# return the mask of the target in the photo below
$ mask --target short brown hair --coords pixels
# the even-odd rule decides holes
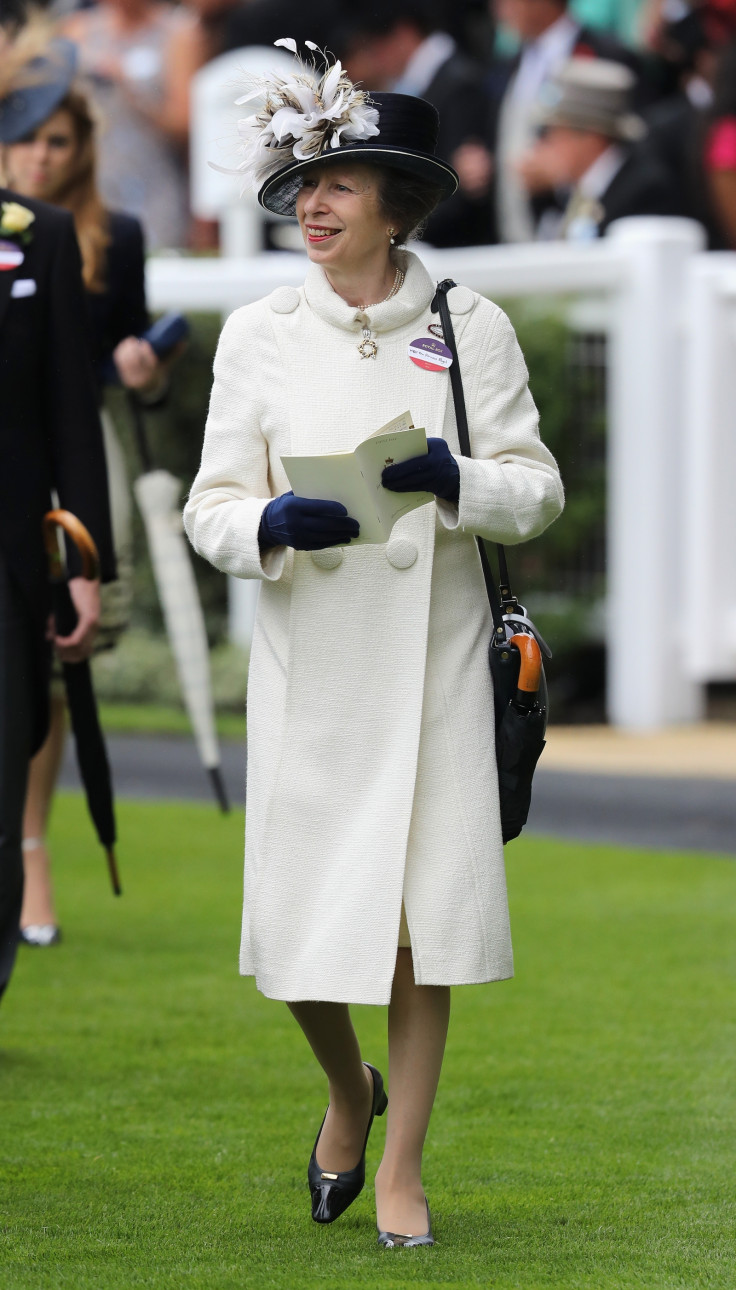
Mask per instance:
[[[427,180],[411,173],[379,166],[379,203],[382,212],[395,231],[394,236],[397,244],[403,244],[413,237],[419,236],[426,221],[445,195],[443,189]]]

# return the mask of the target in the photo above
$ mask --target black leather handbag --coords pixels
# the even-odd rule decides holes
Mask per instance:
[[[493,630],[489,648],[489,664],[493,682],[496,757],[498,768],[501,823],[504,844],[518,836],[526,823],[530,806],[533,774],[544,746],[547,721],[547,691],[542,655],[552,658],[549,648],[511,591],[504,547],[497,546],[501,582],[497,589],[484,540],[476,537],[493,623]],[[431,308],[439,315],[445,343],[452,353],[453,362],[449,369],[461,453],[472,457],[464,394],[456,344],[446,293],[457,284],[448,278],[439,284]]]

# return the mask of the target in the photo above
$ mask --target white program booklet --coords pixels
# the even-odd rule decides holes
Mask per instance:
[[[333,500],[342,503],[350,516],[360,523],[360,536],[352,540],[350,545],[386,543],[398,518],[434,500],[434,494],[426,492],[399,493],[385,489],[381,483],[382,472],[386,465],[402,462],[416,456],[426,455],[428,451],[425,429],[413,427],[411,414],[407,412],[395,418],[359,444],[355,451],[311,456],[282,456],[281,461],[295,495],[315,499]]]

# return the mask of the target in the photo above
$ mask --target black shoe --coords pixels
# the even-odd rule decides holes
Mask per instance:
[[[313,1149],[308,1168],[308,1183],[312,1198],[312,1217],[314,1221],[327,1224],[333,1222],[343,1213],[362,1191],[365,1181],[365,1162],[367,1142],[375,1115],[382,1116],[387,1108],[388,1100],[380,1072],[366,1061],[365,1066],[370,1070],[373,1078],[373,1100],[371,1113],[366,1132],[362,1155],[357,1165],[352,1169],[338,1173],[323,1171],[317,1163],[316,1152],[324,1122],[324,1118]]]
[[[378,1238],[378,1245],[386,1248],[401,1248],[423,1246],[434,1246],[434,1240],[431,1227],[431,1217],[428,1204],[425,1197],[427,1212],[428,1229],[426,1233],[421,1235],[401,1234],[379,1231]]]

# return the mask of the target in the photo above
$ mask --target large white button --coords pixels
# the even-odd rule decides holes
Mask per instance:
[[[277,288],[272,292],[269,298],[269,302],[273,311],[279,314],[288,314],[294,311],[298,307],[300,299],[298,289],[286,285]]]
[[[343,550],[339,547],[332,547],[311,552],[311,557],[314,564],[319,568],[326,570],[331,570],[336,568],[343,562]]]
[[[462,285],[455,285],[447,294],[447,301],[451,314],[462,315],[470,312],[473,307],[475,299],[475,293],[469,288]]]
[[[387,559],[394,568],[401,570],[410,568],[416,561],[418,554],[418,550],[415,544],[409,538],[394,538],[387,546]]]

